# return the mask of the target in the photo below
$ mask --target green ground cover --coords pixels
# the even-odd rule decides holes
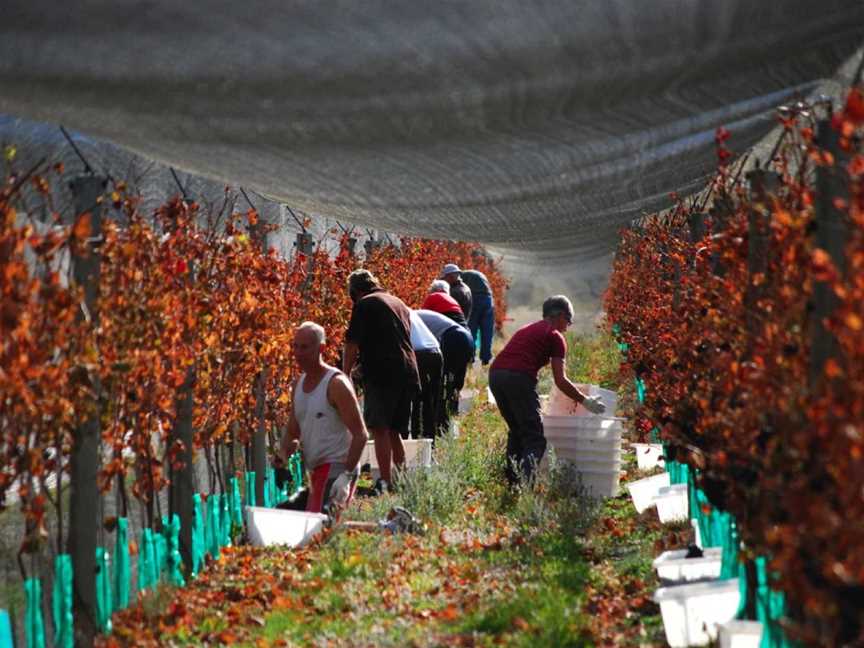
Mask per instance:
[[[114,618],[115,633],[103,645],[376,646],[501,645],[518,646],[662,645],[662,631],[656,606],[649,598],[656,584],[650,562],[665,535],[654,518],[636,515],[626,494],[598,504],[583,496],[573,472],[555,462],[534,487],[511,492],[503,480],[505,428],[495,409],[485,402],[485,389],[480,389],[479,403],[461,419],[459,437],[443,439],[435,447],[433,468],[403,476],[393,494],[354,502],[343,519],[380,520],[393,505],[404,506],[425,522],[424,535],[392,535],[335,527],[314,545],[301,550],[232,548],[182,591],[163,588]],[[574,376],[615,389],[617,370],[608,338],[572,338],[568,363]],[[629,463],[626,472],[637,476]]]

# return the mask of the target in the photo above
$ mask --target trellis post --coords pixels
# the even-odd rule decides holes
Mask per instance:
[[[86,378],[93,393],[86,404],[91,409],[75,430],[70,461],[70,519],[68,549],[73,565],[73,599],[76,645],[91,645],[97,632],[96,558],[97,533],[100,523],[96,503],[100,495],[97,484],[100,451],[99,378],[95,373],[88,373]],[[79,317],[90,321],[93,331],[98,326],[99,316],[98,299],[101,269],[101,254],[103,205],[101,199],[106,183],[104,178],[90,174],[77,177],[71,182],[75,211],[75,226],[73,231],[86,236],[83,240],[72,239],[71,266],[74,283],[84,291]],[[83,227],[81,223],[84,218],[89,218],[89,227]]]

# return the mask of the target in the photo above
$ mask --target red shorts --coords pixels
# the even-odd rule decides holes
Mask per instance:
[[[326,463],[318,466],[311,472],[309,479],[308,496],[305,510],[308,512],[320,513],[325,502],[329,501],[329,491],[337,477],[347,469],[343,463]],[[353,497],[356,487],[357,480],[354,478],[349,491],[349,495],[346,505],[350,502]]]

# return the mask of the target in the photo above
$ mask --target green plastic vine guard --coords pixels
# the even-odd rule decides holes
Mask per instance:
[[[157,551],[154,540],[154,535],[151,529],[146,528],[141,531],[141,540],[139,552],[138,567],[138,591],[150,589],[155,587],[158,581],[158,570]]]
[[[302,459],[299,452],[295,452],[289,459],[289,466],[292,479],[293,487],[292,495],[298,492],[302,488],[303,480],[303,472]]]
[[[255,483],[255,477],[256,479],[255,471],[249,471],[245,473],[245,489],[246,505],[252,507],[256,506]]]
[[[55,574],[52,601],[52,612],[55,634],[54,641],[57,648],[74,648],[74,622],[72,593],[73,589],[73,574],[71,558],[70,554],[58,554],[55,559]]]
[[[163,533],[167,545],[166,558],[166,569],[168,577],[168,582],[174,586],[181,587],[185,586],[185,579],[182,572],[182,558],[180,552],[180,543],[179,536],[181,525],[179,515],[175,513],[171,517],[170,521],[163,517]]]
[[[221,546],[226,547],[232,545],[232,529],[231,516],[229,504],[229,493],[221,493],[219,497],[220,525],[220,530],[221,534],[220,538]]]
[[[268,467],[265,471],[263,493],[263,502],[262,506],[266,508],[270,508],[275,505],[275,503],[270,495],[272,495],[270,485],[270,468]]]
[[[796,644],[788,640],[779,623],[785,614],[785,597],[783,593],[771,589],[769,583],[769,575],[767,567],[768,561],[766,557],[758,557],[756,561],[757,590],[755,599],[756,603],[756,617],[763,625],[763,633],[760,648],[790,648]]]
[[[745,566],[739,561],[740,539],[737,528],[737,524],[733,516],[729,514],[728,523],[722,534],[721,545],[722,550],[721,555],[722,562],[721,567],[720,579],[730,579],[737,578],[739,583],[740,604],[735,618],[739,618],[746,606],[747,596],[747,579]]]
[[[274,507],[278,504],[277,497],[277,493],[275,471],[272,467],[267,467],[266,472],[266,491],[270,507]]]
[[[111,581],[109,568],[110,558],[109,554],[103,547],[96,547],[96,617],[97,625],[102,633],[109,634],[112,629],[111,614],[112,616],[112,598]]]
[[[281,504],[289,499],[287,480],[277,492],[276,505]]]
[[[192,563],[190,572],[193,579],[199,574],[205,563],[205,532],[203,520],[201,501],[201,497],[198,492],[193,495],[193,517],[192,538],[191,559]]]
[[[239,481],[236,477],[231,477],[229,481],[230,490],[232,497],[231,505],[232,518],[233,524],[239,528],[242,528],[243,524],[243,504],[240,492]]]
[[[11,623],[8,611],[4,609],[0,609],[0,648],[14,648],[12,634]]]
[[[25,635],[27,648],[44,648],[45,642],[44,624],[41,603],[42,598],[41,583],[38,578],[30,578],[24,581],[25,595]]]
[[[161,533],[157,532],[153,532],[153,544],[155,551],[155,557],[154,561],[155,569],[155,585],[162,580],[162,576],[167,570],[168,544],[166,537],[164,535],[164,529],[167,524],[167,517],[162,517],[162,527],[163,531]]]
[[[208,551],[214,560],[220,558],[220,547],[219,543],[220,539],[219,510],[219,496],[215,493],[211,493],[207,500],[207,533],[206,538]]]
[[[105,634],[111,634],[111,607],[112,603],[111,594],[111,573],[109,569],[111,558],[103,547],[96,547],[96,624],[101,632]]]
[[[129,604],[129,598],[131,587],[131,571],[128,536],[128,519],[120,517],[117,524],[114,553],[112,562],[113,574],[113,589],[114,597],[112,605],[114,611],[125,609]]]

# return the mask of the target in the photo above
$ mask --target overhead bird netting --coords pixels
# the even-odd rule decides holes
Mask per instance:
[[[669,206],[669,191],[698,191],[714,166],[714,130],[722,123],[732,132],[731,147],[740,151],[758,141],[773,125],[775,107],[810,91],[848,59],[864,40],[864,4],[859,0],[661,0],[398,2],[379,0],[248,4],[218,0],[179,3],[169,0],[55,4],[46,0],[6,0],[0,29],[0,112],[64,124],[196,174],[244,186],[304,210],[393,231],[482,241],[524,259],[589,263],[613,252],[618,228],[640,214]]]

